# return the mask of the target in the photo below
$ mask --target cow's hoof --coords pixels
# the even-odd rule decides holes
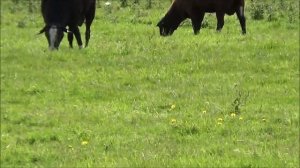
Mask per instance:
[[[201,31],[194,31],[194,35],[198,35],[200,32]]]

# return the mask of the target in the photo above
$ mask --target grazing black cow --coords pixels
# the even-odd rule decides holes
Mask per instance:
[[[224,24],[224,14],[233,15],[235,12],[239,20],[243,34],[247,33],[246,32],[246,20],[244,14],[244,0],[174,0],[169,10],[165,16],[161,20],[157,25],[160,30],[160,35],[165,36],[172,35],[175,30],[177,29],[181,22],[187,18],[190,18],[193,26],[194,34],[198,34],[200,30],[203,19],[206,12],[211,13],[216,13],[217,21],[217,31],[221,31]]]
[[[79,48],[82,48],[82,42],[80,32],[78,26],[81,26],[85,20],[86,29],[85,36],[86,40],[85,47],[87,47],[89,42],[90,36],[90,27],[93,21],[95,14],[96,3],[95,0],[41,0],[41,9],[43,17],[45,23],[45,27],[40,31],[40,34],[45,32],[49,45],[49,49],[53,50],[54,49],[58,49],[59,45],[63,38],[64,32],[68,32],[68,38],[69,44],[72,49],[73,46],[72,44],[73,40],[73,35],[75,35]]]

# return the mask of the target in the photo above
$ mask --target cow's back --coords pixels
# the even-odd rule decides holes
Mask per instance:
[[[207,12],[211,13],[214,12],[221,11],[225,13],[232,14],[234,13],[234,9],[237,4],[239,4],[245,0],[175,0],[176,5],[181,8],[188,11],[194,9],[192,8],[197,8],[197,9],[202,11],[203,12]]]
[[[70,0],[42,0],[41,6],[42,12],[43,17],[46,24],[59,24],[66,25],[68,21],[70,18],[70,4],[69,6]]]
[[[79,26],[83,24],[86,14],[86,13],[91,7],[91,5],[95,5],[95,0],[42,0],[41,6],[42,12],[43,17],[46,24],[61,24],[62,26],[69,25],[79,25]]]

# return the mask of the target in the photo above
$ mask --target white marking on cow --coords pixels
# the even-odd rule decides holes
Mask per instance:
[[[58,31],[57,27],[54,26],[49,29],[50,43],[50,47],[53,48],[54,48],[54,44],[57,38]]]

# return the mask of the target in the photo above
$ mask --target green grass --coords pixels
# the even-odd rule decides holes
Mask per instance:
[[[103,8],[98,8],[96,20],[92,26],[92,35],[89,47],[82,50],[69,48],[65,37],[58,52],[48,52],[46,38],[42,35],[34,35],[44,26],[39,12],[31,14],[25,11],[10,12],[5,2],[1,8],[1,167],[299,167],[299,20],[291,23],[286,16],[274,21],[256,21],[251,19],[248,12],[247,16],[248,34],[243,36],[235,16],[226,18],[225,26],[220,34],[215,31],[215,19],[213,15],[206,17],[210,24],[209,28],[202,29],[200,35],[194,36],[189,22],[178,29],[172,37],[160,38],[156,23],[165,12],[169,5],[150,10],[114,7],[111,14]]]

